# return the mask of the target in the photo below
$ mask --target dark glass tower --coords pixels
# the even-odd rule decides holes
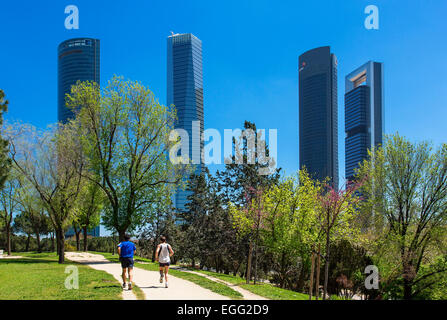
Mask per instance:
[[[71,86],[76,84],[77,80],[84,81],[93,81],[100,84],[100,42],[98,39],[86,38],[75,38],[61,42],[58,47],[58,121],[64,123],[69,119],[73,117],[73,112],[65,107],[65,95],[71,92]],[[100,236],[100,228],[99,226],[87,232],[92,236]],[[75,234],[73,228],[70,228],[64,236],[69,238]]]
[[[369,61],[346,76],[345,81],[345,150],[345,174],[348,181],[352,180],[355,174],[355,170],[360,162],[367,158],[369,149],[373,146],[382,145],[384,126],[384,110],[383,87],[383,64],[377,62]]]
[[[304,165],[312,177],[321,181],[329,177],[334,188],[338,188],[338,131],[337,127],[338,123],[337,84],[337,58],[330,50],[330,46],[326,46],[310,50],[302,54],[299,58],[299,162],[300,170]]]
[[[58,121],[64,123],[69,119],[73,117],[72,111],[68,110],[65,105],[65,95],[70,92],[71,88],[78,80],[83,81],[93,81],[99,84],[100,82],[100,42],[98,39],[84,38],[77,38],[64,41],[58,47]]]
[[[189,147],[188,156],[196,166],[195,173],[197,174],[201,172],[201,150],[203,150],[203,143],[201,138],[204,128],[203,93],[202,64],[202,44],[200,40],[192,34],[174,34],[168,37],[167,42],[167,102],[168,106],[173,104],[177,111],[178,120],[175,126],[178,129],[183,129],[188,133],[189,139]],[[174,207],[179,211],[184,211],[188,196],[191,192],[187,190],[178,190],[174,197]]]

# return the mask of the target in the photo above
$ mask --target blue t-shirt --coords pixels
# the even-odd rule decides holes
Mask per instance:
[[[124,258],[133,258],[134,254],[134,252],[136,249],[136,248],[135,244],[129,241],[126,241],[122,242],[117,246],[121,248],[121,254],[120,256]]]

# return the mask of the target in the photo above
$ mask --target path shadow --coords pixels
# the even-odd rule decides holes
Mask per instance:
[[[144,289],[165,289],[164,285],[163,287],[161,286],[153,286],[145,287],[139,286],[139,288]]]

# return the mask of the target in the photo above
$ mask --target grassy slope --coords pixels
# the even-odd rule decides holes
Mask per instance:
[[[117,300],[121,299],[122,288],[118,282],[110,275],[102,271],[96,270],[76,263],[68,262],[62,266],[57,263],[57,257],[55,253],[16,253],[24,258],[16,259],[0,259],[0,299],[9,300],[35,300],[39,299],[46,300]],[[65,288],[65,281],[69,274],[65,272],[65,268],[70,265],[74,265],[78,267],[79,273],[79,289],[72,289],[70,290]]]
[[[226,296],[232,299],[241,299],[242,295],[238,292],[229,287],[224,284],[213,281],[205,278],[201,276],[185,272],[175,270],[171,269],[168,273],[174,276],[194,283],[213,292]],[[149,271],[159,271],[158,264],[150,262],[151,260],[135,256],[135,266]],[[92,253],[101,254],[107,259],[113,262],[119,262],[118,256],[109,253],[95,252],[90,252]],[[143,264],[138,262],[145,262]]]
[[[253,293],[269,299],[276,300],[308,300],[308,295],[290,290],[284,289],[274,286],[270,284],[246,284],[244,279],[240,277],[236,276],[213,272],[209,271],[199,270],[194,270],[194,271],[202,273],[230,283],[238,285],[243,288]]]

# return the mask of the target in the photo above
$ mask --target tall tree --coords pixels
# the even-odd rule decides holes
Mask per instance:
[[[8,178],[4,184],[3,189],[0,190],[0,215],[3,221],[4,228],[6,232],[7,245],[7,249],[8,255],[11,255],[11,236],[12,230],[13,216],[19,206],[19,199],[21,186],[20,175],[17,171],[13,171]]]
[[[172,164],[169,159],[169,150],[175,145],[176,141],[170,141],[170,134],[176,118],[175,109],[161,105],[150,90],[138,82],[125,81],[120,77],[114,77],[109,81],[108,85],[100,90],[98,85],[88,82],[79,83],[72,87],[71,93],[68,97],[68,106],[75,110],[79,110],[77,117],[81,131],[83,148],[89,160],[89,170],[84,171],[85,177],[95,182],[97,177],[91,177],[92,173],[99,173],[100,177],[98,184],[104,192],[108,200],[108,204],[104,211],[103,221],[106,227],[112,228],[118,232],[120,241],[124,240],[124,234],[129,230],[133,230],[144,223],[148,206],[156,200],[153,195],[164,185],[170,185],[174,186],[181,183],[182,171],[185,167]]]
[[[264,209],[264,190],[260,189],[254,190],[249,187],[246,196],[246,205],[243,207],[234,206],[231,202],[229,207],[234,226],[238,231],[239,235],[242,237],[248,236],[249,246],[249,250],[247,260],[247,273],[246,280],[247,284],[250,282],[252,265],[252,256],[254,251],[255,257],[255,267],[254,282],[256,285],[257,277],[257,256],[258,258],[257,250],[259,243],[261,230],[265,229],[265,220],[267,215]]]
[[[77,205],[75,206],[76,214],[76,219],[74,223],[79,227],[83,234],[83,251],[87,253],[88,247],[88,231],[93,229],[100,225],[100,215],[103,208],[104,207],[103,202],[106,201],[102,190],[97,183],[94,183],[90,181],[85,181],[78,198]]]
[[[42,252],[41,243],[41,235],[47,235],[51,229],[51,223],[40,198],[34,187],[25,180],[22,183],[20,195],[18,200],[19,202],[20,219],[16,221],[16,218],[14,221],[21,229],[24,232],[30,228],[29,234],[34,234],[36,238],[38,252]]]
[[[387,138],[384,146],[371,151],[369,160],[364,161],[358,172],[358,179],[368,178],[361,191],[368,200],[364,207],[372,215],[384,221],[386,232],[382,233],[382,237],[376,241],[380,246],[382,252],[390,259],[390,254],[395,254],[400,265],[396,276],[403,281],[402,298],[411,300],[424,290],[434,285],[437,275],[447,272],[447,264],[440,264],[429,272],[422,272],[424,264],[431,265],[436,263],[436,259],[442,252],[437,245],[446,235],[447,225],[447,144],[443,144],[436,150],[427,142],[413,143],[397,134]]]
[[[317,208],[317,218],[320,234],[324,238],[325,252],[324,258],[325,262],[325,273],[324,280],[323,299],[326,299],[327,293],[329,274],[329,265],[331,261],[330,248],[331,244],[337,240],[359,240],[360,231],[355,223],[356,217],[359,213],[358,208],[360,198],[357,192],[362,182],[348,184],[345,189],[336,190],[328,183],[324,183],[320,193],[318,195]]]
[[[22,211],[17,215],[14,218],[14,223],[13,228],[14,232],[24,233],[27,237],[26,245],[25,250],[27,253],[29,250],[30,244],[30,240],[33,233],[34,232],[30,221],[28,217],[25,212]]]
[[[7,178],[10,169],[11,161],[8,155],[8,141],[0,135],[0,189],[2,188]],[[7,112],[9,102],[5,99],[5,95],[4,91],[0,88],[0,127],[2,130],[3,124],[3,116],[5,112]]]
[[[265,142],[265,137],[260,137],[255,124],[245,120],[244,126],[244,130],[241,136],[237,138],[233,138],[233,146],[236,151],[230,158],[226,160],[225,170],[221,171],[217,171],[216,175],[220,182],[220,189],[222,193],[224,203],[232,203],[235,210],[247,210],[252,204],[252,200],[257,197],[257,193],[267,189],[274,184],[278,183],[280,175],[280,169],[276,169],[268,175],[260,174],[261,170],[269,168],[269,164],[265,161],[269,156],[269,150],[268,146]],[[247,283],[250,279],[251,267],[251,262],[253,250],[252,233],[241,232],[245,235],[245,240],[249,244],[247,250],[247,268],[246,272],[247,278]],[[262,145],[258,145],[257,141],[264,141]],[[265,147],[265,151],[260,149]],[[239,230],[245,230],[244,228]]]
[[[75,123],[71,122],[65,125],[61,125],[44,130],[37,130],[34,126],[16,123],[7,127],[7,134],[10,147],[10,157],[13,163],[13,167],[34,187],[47,211],[56,233],[57,249],[60,263],[64,263],[65,242],[64,237],[67,227],[72,223],[74,216],[74,208],[83,180],[80,173],[85,167],[85,160],[79,147],[80,143],[76,136],[72,134]]]
[[[303,288],[309,265],[309,259],[312,248],[319,241],[318,236],[318,228],[316,228],[316,207],[317,195],[321,190],[321,185],[311,179],[304,169],[299,172],[297,176],[293,176],[282,179],[280,183],[268,189],[264,196],[264,209],[266,212],[264,236],[264,247],[275,257],[273,268],[277,273],[279,277],[280,286],[284,288],[287,282],[291,281],[290,273],[299,272],[297,283],[293,284],[289,283],[289,287]],[[300,270],[296,270],[298,264]]]

